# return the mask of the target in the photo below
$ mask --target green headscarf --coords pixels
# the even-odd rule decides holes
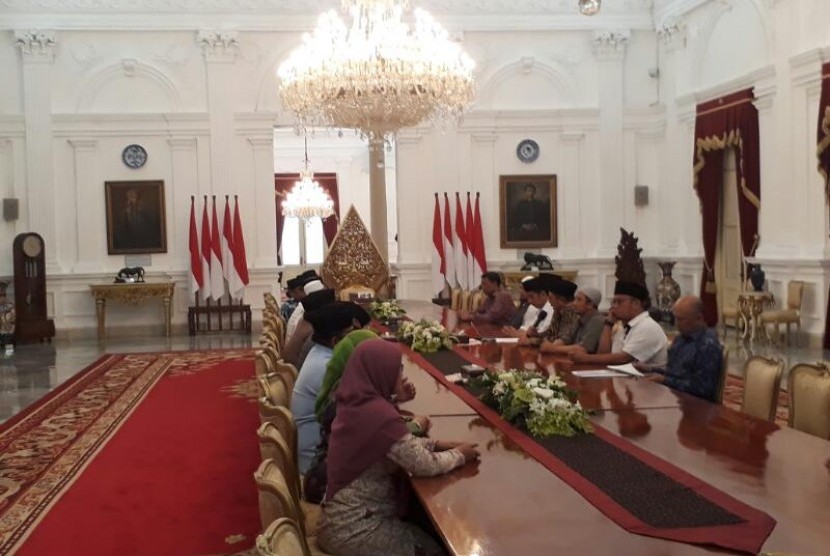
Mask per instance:
[[[321,421],[326,410],[333,400],[333,396],[342,376],[349,358],[358,345],[364,341],[378,337],[376,333],[367,329],[358,329],[349,333],[335,345],[332,356],[327,365],[327,369],[315,405],[315,411],[318,421]]]

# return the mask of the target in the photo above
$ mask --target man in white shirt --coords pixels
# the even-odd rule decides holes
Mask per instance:
[[[606,365],[633,363],[641,363],[647,366],[665,367],[667,360],[667,338],[660,325],[651,318],[645,309],[649,295],[648,290],[642,285],[631,282],[618,281],[615,287],[614,296],[611,301],[611,309],[602,334],[597,354],[588,354],[581,351],[570,354],[570,358],[577,363],[594,363]],[[614,332],[616,321],[621,323]]]
[[[520,328],[506,327],[502,331],[507,335],[520,338],[520,343],[530,343],[531,339],[543,337],[550,326],[554,311],[548,298],[548,293],[544,283],[538,277],[522,281],[522,288],[527,298],[529,306]]]
[[[304,312],[305,310],[301,302],[293,312],[286,326],[286,331],[285,338],[286,342],[290,341],[298,325],[303,318]],[[315,277],[308,282],[303,286],[304,295],[325,289],[325,287],[319,277]]]

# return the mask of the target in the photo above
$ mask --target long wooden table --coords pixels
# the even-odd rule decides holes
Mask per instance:
[[[702,479],[726,493],[773,516],[778,522],[762,550],[803,555],[830,555],[830,442],[715,405],[653,383],[632,378],[577,379],[560,370],[580,391],[581,400],[592,412],[593,422]],[[453,555],[571,554],[604,556],[649,555],[679,556],[730,552],[628,533],[478,415],[427,372],[408,361],[404,369],[418,390],[417,398],[403,408],[433,417],[432,437],[478,443],[482,453],[480,461],[441,477],[412,479],[415,491]],[[532,348],[484,345],[469,349],[496,368],[515,367],[518,362],[556,372],[559,358],[541,355]],[[405,302],[410,317],[439,319],[452,330],[457,326],[454,316],[436,306]]]

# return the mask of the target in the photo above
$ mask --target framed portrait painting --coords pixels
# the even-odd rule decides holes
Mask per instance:
[[[108,254],[132,254],[167,253],[165,212],[164,182],[160,180],[152,181],[105,181],[105,193],[107,228]]]
[[[502,248],[541,248],[557,246],[557,218],[556,175],[509,175],[500,177],[499,187],[500,195],[500,236]]]

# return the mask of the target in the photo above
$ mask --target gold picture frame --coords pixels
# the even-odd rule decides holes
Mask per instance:
[[[500,208],[500,239],[502,248],[541,248],[558,247],[557,229],[557,175],[504,175],[499,178]]]
[[[147,180],[145,181],[105,181],[105,192],[108,253],[112,255],[119,254],[167,253],[166,234],[164,180]]]

